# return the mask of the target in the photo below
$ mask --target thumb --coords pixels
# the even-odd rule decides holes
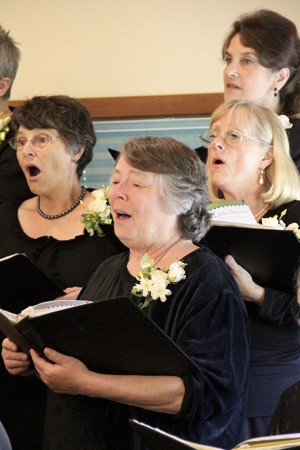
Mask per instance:
[[[65,355],[62,354],[53,349],[47,347],[47,348],[44,349],[44,354],[48,360],[59,365],[63,365],[63,363],[65,360]]]
[[[224,260],[228,267],[232,270],[237,269],[238,265],[235,260],[231,255],[226,255],[224,259]]]

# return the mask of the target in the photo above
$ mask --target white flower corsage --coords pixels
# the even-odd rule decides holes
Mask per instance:
[[[9,113],[2,111],[0,113],[0,144],[5,140],[6,136],[6,135],[9,131],[9,127],[8,125],[11,120],[11,117]]]
[[[108,203],[109,186],[104,186],[100,189],[90,192],[96,200],[90,202],[87,209],[88,213],[82,215],[81,220],[89,234],[93,237],[95,230],[97,233],[101,238],[104,234],[99,224],[111,224],[112,220],[111,209]],[[85,207],[82,201],[81,200],[81,205]]]
[[[300,232],[299,225],[296,223],[292,223],[287,226],[284,221],[283,223],[282,217],[286,214],[287,210],[285,209],[280,215],[278,219],[278,215],[271,217],[266,218],[262,218],[262,225],[268,226],[276,229],[289,230],[294,231],[297,237],[300,239]]]
[[[141,259],[141,265],[142,271],[137,274],[136,278],[139,282],[133,288],[131,292],[134,295],[138,297],[144,297],[144,301],[140,305],[141,309],[148,307],[152,300],[158,300],[165,302],[167,298],[172,292],[167,288],[169,284],[176,284],[180,281],[186,278],[184,267],[187,265],[181,261],[177,261],[171,264],[168,270],[164,271],[160,269],[153,269],[154,260],[150,259],[146,252]]]
[[[293,124],[291,124],[289,118],[285,115],[279,115],[278,118],[280,121],[282,125],[285,129],[289,129],[293,127]]]

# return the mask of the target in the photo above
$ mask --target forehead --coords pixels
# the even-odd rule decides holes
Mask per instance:
[[[113,171],[113,176],[114,174],[116,175],[136,177],[142,178],[150,182],[150,181],[155,180],[156,182],[159,175],[155,173],[143,171],[134,167],[128,163],[124,157],[125,156],[120,156],[120,157],[117,162]]]
[[[247,46],[244,46],[241,41],[240,35],[238,32],[237,34],[233,36],[229,43],[227,48],[226,51],[230,53],[234,51],[239,52],[245,54],[250,54],[255,55],[257,54],[255,49],[252,48]]]
[[[20,125],[20,126],[17,133],[19,134],[34,133],[45,133],[54,132],[57,130],[45,128],[40,128],[28,129],[22,125]]]
[[[253,130],[254,124],[245,116],[241,110],[237,110],[233,111],[228,111],[217,117],[215,119],[211,124],[211,129],[217,128],[221,128],[225,130],[229,130],[235,129],[239,130],[243,132],[248,132]]]

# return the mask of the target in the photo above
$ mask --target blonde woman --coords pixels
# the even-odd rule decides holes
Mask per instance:
[[[242,199],[247,202],[258,223],[264,217],[280,216],[285,210],[282,220],[288,225],[294,222],[300,224],[300,180],[295,166],[290,156],[286,132],[276,114],[269,109],[245,100],[237,100],[222,104],[212,115],[209,134],[202,137],[208,144],[207,174],[212,200],[225,199]],[[300,379],[300,354],[299,350],[300,330],[297,321],[300,316],[300,309],[296,297],[255,283],[248,272],[236,263],[232,256],[227,255],[225,260],[238,284],[245,299],[251,326],[252,340],[250,362],[250,385],[243,438],[265,435],[269,422],[281,395],[285,388]]]

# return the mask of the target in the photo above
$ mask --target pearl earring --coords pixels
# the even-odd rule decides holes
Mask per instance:
[[[262,169],[260,170],[259,185],[264,185],[264,169]]]

